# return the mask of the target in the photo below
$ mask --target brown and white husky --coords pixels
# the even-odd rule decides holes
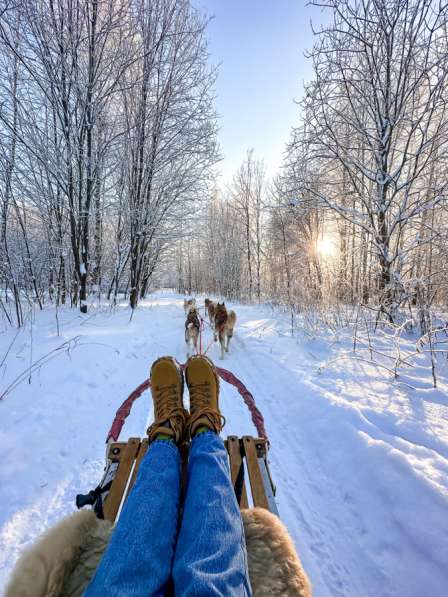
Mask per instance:
[[[200,326],[200,322],[198,314],[196,309],[194,306],[190,306],[190,310],[189,310],[185,324],[185,341],[187,345],[187,358],[197,352],[197,345],[199,336]]]
[[[227,311],[224,303],[217,303],[214,314],[215,340],[219,338],[221,349],[221,359],[224,359],[224,352],[229,352],[229,344],[232,337],[237,318],[236,314],[233,310]]]
[[[187,315],[191,308],[196,306],[196,303],[194,298],[188,299],[185,298],[184,301],[184,305],[183,303],[185,315]]]

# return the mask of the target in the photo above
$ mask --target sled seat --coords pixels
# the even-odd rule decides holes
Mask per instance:
[[[265,439],[261,438],[229,436],[225,443],[228,453],[232,482],[240,509],[251,507],[260,507],[268,510],[278,515],[275,499],[275,488],[270,474],[267,457],[267,444]],[[104,518],[114,522],[119,514],[122,506],[134,484],[140,464],[148,448],[148,439],[131,438],[126,442],[115,442],[109,444],[107,453],[108,465],[114,471],[112,483],[103,505]],[[186,469],[186,464],[188,457],[188,446],[184,444],[181,448],[181,454],[183,462],[183,484],[185,487]],[[246,470],[249,479],[250,489],[250,494],[245,482]]]

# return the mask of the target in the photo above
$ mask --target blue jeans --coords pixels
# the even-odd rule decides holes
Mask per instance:
[[[136,482],[125,504],[110,541],[96,572],[84,595],[88,597],[121,596],[138,597],[163,596],[172,577],[176,596],[251,596],[251,591],[247,568],[247,558],[242,521],[230,477],[227,453],[220,437],[212,432],[204,432],[195,437],[191,443],[188,467],[188,479],[182,521],[178,532],[181,479],[181,461],[178,449],[170,440],[157,440],[152,443],[141,464]]]

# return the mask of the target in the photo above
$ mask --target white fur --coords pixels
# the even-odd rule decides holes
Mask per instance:
[[[111,529],[110,523],[96,518],[92,511],[80,511],[60,521],[58,525],[49,531],[30,549],[25,551],[17,563],[6,591],[6,597],[81,597],[84,592],[107,545]],[[257,508],[241,511],[245,532],[250,580],[254,597],[270,597],[274,595],[285,597],[312,597],[311,586],[295,550],[293,543],[285,527],[277,517],[266,510]]]
[[[198,333],[197,328],[192,324],[194,323],[189,323],[185,331],[185,339],[187,346],[187,358],[188,358],[197,352]]]

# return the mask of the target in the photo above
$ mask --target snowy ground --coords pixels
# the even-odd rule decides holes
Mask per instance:
[[[318,597],[330,595],[347,597],[374,596],[441,597],[448,594],[448,407],[446,376],[440,380],[440,388],[433,390],[425,355],[415,361],[417,366],[395,382],[389,381],[382,370],[372,364],[347,358],[332,362],[334,357],[349,349],[349,338],[333,344],[318,338],[288,337],[286,319],[266,307],[234,305],[238,315],[236,336],[224,364],[248,386],[264,416],[272,447],[270,454],[272,472],[278,488],[277,498],[281,517],[289,528]],[[182,297],[160,292],[144,302],[131,319],[128,308],[95,309],[85,318],[70,310],[59,312],[59,336],[53,310],[36,313],[36,322],[17,335],[15,329],[0,334],[0,394],[33,362],[50,353],[55,356],[37,369],[0,402],[0,587],[4,586],[19,552],[59,517],[73,510],[75,493],[95,487],[103,467],[105,437],[118,405],[148,375],[150,362],[162,354],[172,354],[184,363]],[[227,434],[254,433],[248,412],[234,388],[222,387],[222,407],[227,419]],[[136,403],[121,436],[142,435],[152,415],[148,393]],[[218,348],[214,345],[209,356],[218,359]]]

